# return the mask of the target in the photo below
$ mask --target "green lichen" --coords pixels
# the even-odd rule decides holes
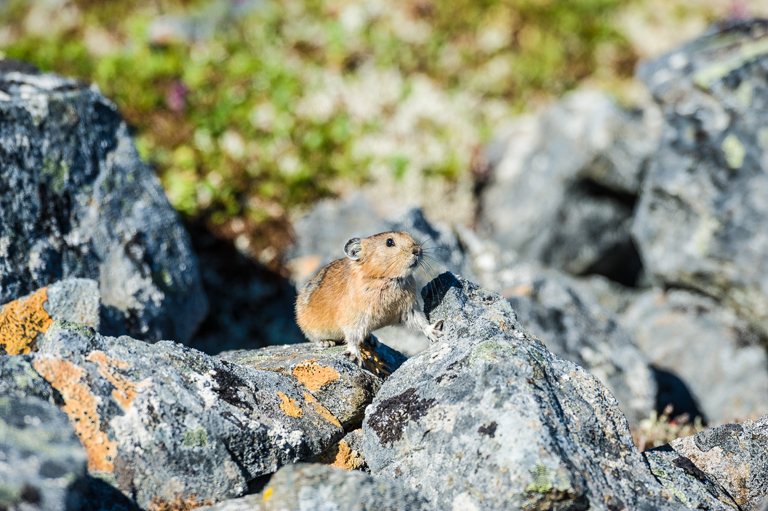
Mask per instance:
[[[749,107],[752,101],[752,96],[753,88],[751,83],[747,81],[743,81],[739,86],[734,93],[734,96],[737,101],[739,105],[745,108]]]
[[[70,170],[70,166],[68,162],[64,160],[57,160],[49,156],[46,156],[40,171],[43,177],[47,180],[49,188],[57,195],[61,195],[65,187]]]
[[[470,360],[470,365],[474,364],[479,360],[491,361],[503,354],[508,350],[508,347],[492,341],[487,341],[480,344],[472,350],[472,354]]]
[[[207,433],[205,429],[201,427],[194,430],[185,430],[182,445],[186,447],[203,447],[207,446]]]
[[[730,134],[722,141],[721,148],[724,154],[728,166],[733,169],[739,169],[743,164],[746,151],[740,140],[734,134]]]
[[[713,216],[705,213],[700,219],[696,229],[693,235],[693,240],[697,253],[702,256],[706,256],[709,250],[709,246],[714,234],[721,226],[720,222]]]
[[[66,330],[79,333],[89,340],[89,341],[95,339],[95,334],[93,330],[87,326],[76,322],[61,319],[56,321],[47,329],[45,336],[46,340],[47,340],[61,330]]]
[[[526,486],[525,491],[527,492],[546,493],[552,490],[554,487],[550,479],[550,471],[543,463],[539,463],[536,467],[529,471],[534,475],[533,480],[530,484]]]
[[[703,67],[695,72],[693,78],[694,83],[700,87],[707,89],[711,88],[712,83],[726,76],[733,71],[739,68],[747,62],[761,55],[768,53],[768,37],[754,42],[742,43],[737,54],[730,58],[715,62]]]

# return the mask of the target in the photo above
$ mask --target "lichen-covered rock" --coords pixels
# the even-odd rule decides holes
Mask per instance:
[[[241,350],[223,353],[216,357],[221,360],[258,370],[277,372],[289,379],[305,394],[316,400],[347,428],[358,427],[363,417],[365,408],[372,400],[385,378],[398,368],[405,360],[404,356],[382,344],[374,351],[366,346],[360,347],[368,370],[362,370],[344,356],[344,345],[330,348],[323,348],[313,343],[304,343],[295,345],[275,346],[254,350]]]
[[[363,447],[362,443],[363,439],[362,429],[358,428],[348,433],[340,440],[322,453],[308,460],[307,462],[320,463],[347,470],[359,470],[368,471],[365,461]]]
[[[665,124],[659,149],[653,154],[633,224],[633,233],[641,252],[646,269],[659,281],[670,287],[693,288],[728,303],[768,334],[768,201],[768,127],[764,124],[768,113],[768,20],[738,20],[717,26],[698,39],[640,67],[639,76],[647,85],[663,111]]]
[[[539,115],[520,118],[488,149],[493,172],[482,196],[482,221],[492,229],[494,239],[525,257],[574,274],[597,273],[630,283],[638,278],[640,264],[630,238],[631,219],[646,160],[657,144],[660,124],[655,106],[650,105],[642,111],[626,111],[604,94],[592,91],[579,91],[568,95]]]
[[[0,354],[16,355],[36,350],[39,342],[51,324],[58,319],[66,320],[80,323],[95,329],[99,328],[100,295],[97,282],[89,279],[72,278],[64,280],[38,290],[26,297],[20,298],[4,305],[0,309]]]
[[[108,333],[127,333],[146,340],[173,339],[183,342],[189,339],[204,316],[208,305],[201,289],[196,260],[190,250],[188,237],[150,168],[142,163],[115,106],[93,88],[53,75],[36,75],[0,71],[0,203],[0,303],[6,303],[67,277],[83,277],[98,281],[103,305],[101,331]]]
[[[755,421],[749,421],[710,428],[694,435],[675,440],[668,444],[668,448],[688,459],[699,469],[718,482],[744,511],[751,511],[759,509],[762,502],[768,495],[768,414]]]
[[[518,323],[507,300],[450,274],[443,274],[429,288],[432,292],[424,297],[430,321],[443,320],[444,339],[407,361],[384,384],[367,411],[363,426],[365,457],[373,475],[380,480],[396,480],[420,493],[439,509],[679,509],[679,504],[655,479],[632,442],[627,423],[610,393],[598,380],[578,366],[550,353]]]
[[[348,471],[320,464],[300,463],[283,467],[274,474],[261,494],[246,497],[206,508],[200,508],[200,511],[309,511],[313,510],[354,511],[431,511],[435,509],[427,503],[424,498],[405,488],[397,482],[377,480],[368,475],[358,471]]]
[[[1,394],[0,399],[0,510],[24,510],[67,511],[82,510],[85,497],[88,491],[86,465],[86,455],[65,414],[55,406],[47,401],[33,396],[23,396]]]
[[[602,382],[616,398],[620,407],[632,424],[637,424],[641,420],[647,418],[656,405],[657,386],[647,359],[637,348],[628,332],[620,325],[617,317],[605,309],[590,301],[553,274],[541,273],[527,282],[522,282],[505,293],[522,325],[541,340],[550,351],[585,368]]]
[[[667,445],[643,452],[652,473],[668,492],[672,494],[689,509],[705,509],[713,511],[729,511],[740,508],[723,487],[711,476],[701,470],[687,458],[680,455]]]
[[[713,299],[685,290],[651,290],[638,297],[622,316],[622,322],[633,335],[639,348],[657,369],[670,373],[682,380],[693,398],[696,406],[707,420],[715,423],[768,413],[768,358],[760,336],[749,323]],[[677,394],[686,389],[662,388],[661,407],[671,402],[676,407],[675,414],[687,413],[693,416],[696,412],[681,405],[686,401]]]
[[[209,356],[169,340],[151,344],[126,337],[104,337],[83,326],[59,321],[48,330],[39,352],[30,355],[32,367],[60,394],[66,412],[87,453],[89,471],[109,481],[143,508],[147,508],[153,496],[171,502],[180,495],[196,495],[198,499],[216,501],[242,495],[253,478],[274,472],[279,466],[316,455],[342,437],[343,430],[339,421],[294,379],[274,371],[251,369]]]

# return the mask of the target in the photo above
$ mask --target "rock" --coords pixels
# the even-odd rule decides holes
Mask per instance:
[[[518,252],[523,258],[540,262],[576,275],[599,273],[626,284],[632,284],[638,280],[642,268],[630,237],[631,219],[646,161],[656,146],[660,129],[659,115],[653,105],[646,105],[643,110],[627,111],[602,93],[591,91],[579,91],[570,94],[538,116],[528,116],[518,119],[489,150],[492,168],[490,180],[482,196],[482,223],[488,226],[497,242]]]
[[[632,228],[646,268],[655,280],[667,286],[694,289],[725,302],[756,324],[764,333],[768,333],[768,206],[764,198],[768,195],[768,132],[764,120],[768,114],[768,75],[764,72],[768,62],[768,20],[729,21],[714,28],[698,39],[640,67],[638,73],[663,111],[664,127],[661,143],[651,160]]]
[[[7,303],[60,280],[74,276],[98,281],[102,300],[101,331],[111,334],[126,333],[148,340],[171,339],[188,341],[205,315],[208,306],[201,289],[197,266],[186,234],[151,169],[140,160],[126,127],[113,105],[95,89],[58,76],[4,72],[0,74],[0,153],[0,234],[0,263],[0,303]]]
[[[422,497],[407,489],[395,481],[381,481],[358,471],[348,471],[325,465],[300,463],[283,467],[271,478],[269,483],[262,493],[223,503],[207,508],[199,508],[200,511],[243,511],[247,510],[268,511],[291,511],[320,510],[349,511],[429,511],[433,509]]]
[[[407,361],[384,384],[367,411],[363,425],[365,458],[375,478],[386,481],[395,480],[423,495],[436,509],[679,509],[679,504],[655,479],[632,442],[627,423],[612,395],[598,380],[577,365],[555,356],[522,328],[507,300],[448,273],[439,276],[423,299],[430,321],[443,320],[444,339]]]
[[[716,480],[744,511],[759,510],[762,502],[768,495],[768,416],[764,416],[756,421],[747,421],[736,424],[728,424],[708,429],[689,437],[680,438],[667,445],[679,455],[688,459],[699,469]]]
[[[405,356],[383,345],[374,352],[363,345],[362,349],[368,371],[362,370],[346,358],[343,354],[346,348],[342,345],[330,348],[322,348],[313,343],[303,343],[298,345],[274,346],[256,350],[242,350],[224,353],[218,356],[220,360],[256,370],[273,372],[283,375],[302,391],[307,401],[315,400],[338,420],[345,429],[358,428],[363,417],[365,407],[369,404],[380,387],[384,378],[397,369],[405,360]]]
[[[58,511],[84,509],[83,502],[88,493],[86,464],[86,455],[65,414],[52,404],[38,397],[10,395],[4,393],[0,398],[0,508],[15,510],[45,510]]]
[[[740,508],[723,487],[712,477],[695,466],[688,458],[681,456],[667,445],[643,452],[653,474],[668,492],[674,495],[690,509],[702,509],[729,511]]]
[[[716,423],[768,413],[768,359],[759,334],[748,322],[714,300],[689,291],[672,289],[666,292],[655,290],[646,292],[633,303],[622,316],[622,322],[633,335],[639,348],[657,369],[677,377],[684,383],[684,387],[669,388],[669,394],[657,403],[660,409],[670,402],[675,406],[675,414],[703,415],[704,419]],[[685,404],[687,392],[694,398],[694,407]]]
[[[322,453],[308,460],[307,462],[320,463],[347,470],[358,470],[369,471],[364,458],[362,442],[363,438],[362,429],[358,428],[348,433],[338,442]]]
[[[647,359],[635,345],[631,335],[620,325],[618,317],[589,300],[553,273],[542,273],[532,279],[519,282],[517,286],[510,288],[504,295],[509,301],[523,327],[538,337],[550,351],[585,368],[602,382],[612,393],[631,424],[637,424],[648,416],[655,406],[657,385]]]
[[[384,219],[374,212],[369,202],[363,195],[353,194],[343,199],[321,201],[306,214],[294,222],[296,242],[286,256],[286,266],[291,270],[291,277],[298,290],[325,265],[344,256],[343,247],[347,240],[353,237],[366,237],[380,232],[406,230],[423,246],[424,254],[422,270],[415,273],[418,282],[422,287],[435,276],[437,271],[449,270],[469,276],[473,275],[471,263],[454,232],[445,226],[430,224],[420,208],[412,208],[392,219]],[[422,334],[397,325],[380,329],[374,333],[379,341],[410,357],[428,347],[428,339]]]
[[[4,305],[0,311],[0,354],[16,355],[36,350],[38,342],[53,322],[58,319],[77,322],[95,329],[99,327],[100,296],[97,282],[89,279],[79,279],[73,278],[64,280],[38,290],[30,295]]]
[[[30,355],[32,367],[60,394],[66,412],[87,453],[89,473],[107,480],[145,510],[154,498],[172,501],[180,496],[195,496],[200,501],[215,501],[240,496],[248,489],[248,482],[262,475],[274,472],[279,466],[310,457],[323,451],[344,435],[340,422],[294,379],[271,370],[255,370],[212,357],[169,340],[151,344],[126,337],[115,338],[102,336],[80,325],[58,321],[48,329],[39,352]]]

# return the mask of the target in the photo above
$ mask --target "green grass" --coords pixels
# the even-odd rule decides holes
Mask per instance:
[[[500,121],[524,109],[530,101],[563,93],[598,71],[621,77],[631,76],[635,58],[633,50],[611,23],[620,0],[479,0],[418,0],[387,2],[266,1],[233,17],[225,15],[224,3],[132,0],[104,2],[82,0],[70,2],[66,16],[57,2],[11,2],[0,19],[1,51],[8,57],[31,62],[43,69],[93,82],[116,103],[133,130],[140,153],[157,171],[172,203],[184,216],[216,226],[239,225],[256,247],[269,243],[259,237],[266,225],[284,225],[287,210],[386,175],[400,181],[410,176],[451,181],[467,175],[477,148],[489,140]],[[150,26],[161,14],[185,18],[213,29],[197,41],[181,37],[152,40]]]

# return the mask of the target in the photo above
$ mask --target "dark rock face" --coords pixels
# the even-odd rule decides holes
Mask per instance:
[[[541,114],[519,119],[488,153],[494,171],[483,197],[483,222],[488,225],[499,243],[517,251],[524,258],[537,261],[573,274],[598,273],[632,285],[637,279],[641,267],[629,234],[634,205],[647,160],[658,139],[658,114],[652,106],[637,112],[625,111],[606,96],[596,92],[581,91],[569,95]]]
[[[32,75],[10,72],[0,74],[0,230],[0,293],[0,303],[5,303],[67,277],[83,277],[98,281],[102,297],[102,332],[115,334],[126,333],[149,341],[170,338],[183,342],[189,339],[206,313],[207,304],[200,285],[197,264],[189,246],[189,240],[151,170],[141,162],[126,128],[114,106],[95,90],[76,82],[51,75]]]
[[[723,307],[714,300],[686,290],[646,291],[622,314],[622,322],[633,335],[639,348],[656,368],[679,377],[686,386],[705,419],[716,423],[752,415],[768,413],[768,356],[758,334],[751,325],[728,308]],[[675,414],[687,413],[694,416],[695,411],[685,408],[678,389],[670,389],[670,394],[659,404],[662,409],[669,402],[675,406]]]
[[[654,410],[657,386],[647,359],[635,345],[630,335],[619,323],[619,318],[600,306],[591,302],[564,281],[552,275],[541,273],[529,283],[516,285],[507,296],[521,324],[540,339],[554,354],[578,364],[598,378],[613,394],[631,424],[637,424]]]
[[[148,507],[153,496],[172,502],[178,495],[197,495],[198,499],[216,501],[241,495],[247,490],[249,481],[274,471],[280,466],[318,454],[344,435],[340,422],[297,381],[272,370],[255,370],[214,358],[176,343],[165,341],[151,344],[125,337],[104,337],[74,323],[56,322],[47,332],[41,351],[31,356],[31,365],[59,394],[66,412],[87,452],[89,472],[104,478],[144,508]]]
[[[5,509],[59,511],[84,509],[83,500],[87,493],[86,455],[64,413],[51,403],[38,397],[1,394],[0,399],[0,508]]]
[[[553,355],[521,327],[507,301],[451,274],[440,275],[424,299],[430,321],[444,320],[444,339],[407,361],[384,384],[369,408],[363,425],[365,457],[373,475],[380,480],[399,480],[407,487],[418,490],[438,509],[679,509],[672,496],[662,488],[631,441],[628,426],[613,397],[594,377],[573,363]]]
[[[768,20],[745,20],[731,23],[712,30],[699,39],[641,67],[638,73],[664,111],[664,128],[660,148],[653,154],[632,228],[646,268],[656,280],[672,287],[692,288],[727,303],[766,332],[768,327],[768,203],[765,199],[768,194],[768,130],[765,126],[768,106]]]

